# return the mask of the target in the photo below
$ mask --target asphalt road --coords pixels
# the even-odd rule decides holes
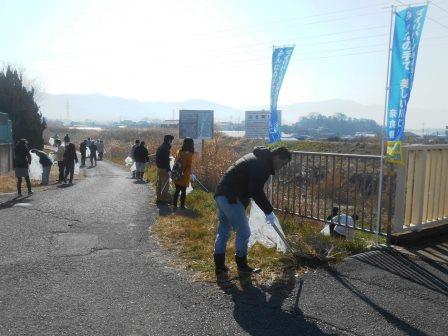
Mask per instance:
[[[445,264],[406,259],[400,255],[378,251],[365,254],[334,267],[311,272],[300,279],[293,279],[287,288],[266,292],[248,285],[223,289],[190,281],[190,275],[171,266],[170,258],[158,249],[148,230],[159,211],[150,203],[154,196],[148,185],[136,184],[129,177],[129,173],[107,162],[99,162],[98,167],[87,170],[87,178],[70,187],[63,188],[52,186],[18,202],[10,202],[14,195],[0,195],[0,335],[241,335],[445,335],[448,328],[447,318],[448,268]]]

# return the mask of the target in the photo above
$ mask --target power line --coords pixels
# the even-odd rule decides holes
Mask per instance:
[[[447,10],[440,6],[436,3],[433,1],[431,1],[431,4],[438,8],[444,12],[448,14],[448,10]]]
[[[286,19],[257,24],[247,26],[243,26],[235,28],[226,29],[215,31],[209,33],[217,33],[234,31],[241,30],[249,28],[262,26],[275,24],[306,19],[316,17],[331,15],[349,12],[366,9],[373,8],[377,8],[385,3],[383,2],[373,5],[354,8],[348,9],[329,12],[310,15],[305,16]]]
[[[220,38],[233,37],[247,35],[252,35],[261,32],[271,31],[278,30],[293,28],[303,26],[318,24],[331,22],[342,21],[365,16],[376,15],[380,13],[376,11],[375,12],[371,12],[362,14],[354,15],[343,17],[323,20],[317,21],[298,24],[290,26],[278,27],[274,28],[262,29],[250,32],[246,32],[235,34],[218,36],[202,38],[198,39],[200,40],[215,39]],[[381,9],[382,12],[385,9]]]
[[[331,36],[339,35],[356,32],[372,30],[383,28],[383,29],[387,27],[384,25],[376,25],[378,26],[362,27],[364,28],[346,30],[332,33],[319,34],[307,36],[290,38],[288,39],[277,40],[274,42],[269,43],[263,42],[256,43],[244,45],[233,46],[224,48],[213,49],[217,51],[224,50],[230,50],[234,49],[245,48],[262,45],[271,45],[279,43],[293,42],[295,41],[307,39],[312,39]]]

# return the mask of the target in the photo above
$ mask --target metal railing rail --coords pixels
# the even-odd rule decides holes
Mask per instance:
[[[275,209],[302,217],[328,223],[333,207],[338,207],[341,214],[351,215],[356,214],[359,218],[354,220],[354,229],[374,233],[377,213],[378,184],[380,161],[380,156],[369,155],[294,151],[292,155],[292,159],[290,163],[276,174],[266,186],[267,192]],[[380,235],[387,235],[387,222],[388,214],[392,210],[386,194],[390,189],[387,184],[394,182],[389,179],[384,179],[383,186],[383,193],[381,199],[381,220]],[[347,226],[339,221],[336,225]]]

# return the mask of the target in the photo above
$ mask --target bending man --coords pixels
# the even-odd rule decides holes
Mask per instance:
[[[248,243],[250,235],[250,230],[245,210],[252,198],[255,202],[265,214],[267,222],[272,225],[275,223],[275,216],[273,212],[273,208],[264,192],[264,186],[270,175],[274,175],[276,171],[280,169],[290,162],[291,158],[291,154],[287,148],[281,147],[273,150],[263,147],[256,147],[253,152],[242,157],[231,166],[224,175],[218,185],[215,195],[215,199],[218,209],[219,226],[214,249],[215,272],[217,276],[227,275],[228,269],[225,265],[225,255],[227,242],[233,228],[236,232],[235,251],[236,249],[235,259],[239,272],[250,273],[254,270],[247,263],[247,257]]]

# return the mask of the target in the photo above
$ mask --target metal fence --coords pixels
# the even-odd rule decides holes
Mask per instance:
[[[380,166],[380,156],[306,152],[293,152],[291,162],[276,174],[266,186],[267,192],[275,209],[307,218],[323,222],[328,222],[327,218],[331,216],[333,207],[338,207],[341,214],[351,215],[356,214],[358,219],[354,216],[354,229],[370,232],[376,232],[379,172]],[[383,193],[381,199],[381,218],[380,235],[387,235],[388,217],[390,222],[392,207],[387,195],[393,192],[392,186],[394,179],[385,178],[383,184]],[[341,223],[337,225],[345,225]]]

